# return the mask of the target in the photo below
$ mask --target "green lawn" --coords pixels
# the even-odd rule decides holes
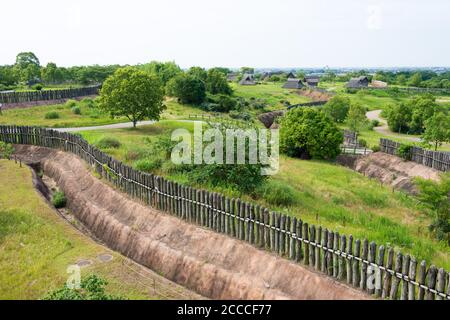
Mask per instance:
[[[185,184],[189,184],[195,187],[207,188],[233,196],[239,196],[270,208],[285,212],[293,216],[301,217],[304,221],[327,227],[345,234],[360,238],[366,237],[380,244],[388,244],[401,248],[403,252],[408,252],[419,258],[423,258],[445,268],[450,266],[450,252],[445,243],[434,240],[427,228],[431,220],[424,210],[415,206],[416,201],[399,192],[392,192],[392,189],[351,170],[331,163],[318,161],[305,161],[281,157],[280,172],[272,178],[294,189],[296,204],[292,206],[275,208],[262,198],[256,198],[249,195],[240,195],[228,189],[194,185],[185,174],[176,171],[169,161],[153,172]],[[160,135],[168,135],[174,128],[185,128],[192,130],[192,123],[170,121],[134,129],[124,129],[83,132],[83,136],[91,143],[95,143],[105,136],[117,138],[122,144],[119,149],[105,149],[106,152],[133,166],[140,158],[153,159],[158,156],[152,151],[152,146]]]
[[[109,115],[94,108],[81,107],[81,115],[74,114],[71,109],[63,104],[58,105],[38,106],[35,107],[11,109],[3,111],[0,117],[0,124],[8,124],[32,126],[41,126],[55,128],[72,127],[93,126],[129,121],[125,118],[111,119]],[[56,112],[60,115],[58,119],[45,119],[45,115],[50,112]]]
[[[151,299],[180,298],[177,294],[167,295],[167,285],[157,278],[149,280],[137,275],[124,265],[125,260],[122,256],[98,244],[85,236],[56,214],[38,194],[32,184],[30,169],[25,166],[21,168],[14,161],[0,160],[0,296],[0,300],[9,299],[40,299],[50,290],[61,288],[69,276],[66,271],[68,266],[74,264],[81,259],[88,259],[94,262],[91,266],[82,268],[82,277],[95,273],[108,281],[107,292],[130,299]],[[113,260],[109,262],[101,262],[97,260],[97,256],[106,252],[113,256]]]
[[[283,83],[264,82],[253,86],[243,86],[235,83],[231,83],[235,95],[241,97],[248,99],[252,98],[257,98],[266,100],[269,105],[271,109],[282,109],[286,107],[280,102],[287,101],[291,104],[295,104],[308,102],[312,101],[308,97],[302,96],[296,93],[295,90],[283,89],[282,87]]]

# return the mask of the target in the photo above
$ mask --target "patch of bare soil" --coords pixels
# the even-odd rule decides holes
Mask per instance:
[[[312,89],[302,89],[297,91],[298,94],[309,98],[313,101],[326,101],[330,99],[331,97],[332,96],[328,93]]]
[[[69,209],[95,236],[103,241],[108,247],[121,253],[140,264],[150,268],[159,274],[204,296],[216,299],[369,299],[370,297],[364,293],[285,259],[256,248],[244,242],[188,223],[137,202],[93,176],[82,160],[69,153],[32,146],[16,146],[16,153],[25,162],[39,162],[44,173],[56,181],[59,188],[65,192]]]
[[[369,177],[375,178],[385,184],[390,185],[397,189],[401,189],[411,194],[417,194],[418,191],[413,180],[417,177],[438,181],[440,178],[440,172],[432,168],[410,161],[406,161],[399,157],[380,152],[376,152],[365,157],[361,157],[356,160],[354,164],[354,169],[359,172]]]

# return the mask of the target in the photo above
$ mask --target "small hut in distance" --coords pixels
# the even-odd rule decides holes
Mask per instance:
[[[359,76],[361,77],[351,78],[350,81],[346,84],[347,88],[363,88],[368,87],[369,81],[368,77],[366,76]]]
[[[313,87],[317,87],[320,79],[319,76],[313,75],[308,75],[306,76],[305,76],[304,80],[308,86]]]
[[[240,85],[256,85],[256,83],[252,74],[244,74],[242,78],[239,82]]]
[[[289,89],[300,89],[304,87],[304,85],[301,79],[293,78],[288,78],[286,82],[282,87],[282,88]]]

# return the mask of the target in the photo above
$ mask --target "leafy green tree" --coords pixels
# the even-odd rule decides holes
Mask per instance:
[[[368,120],[366,116],[366,109],[362,104],[358,103],[351,103],[349,108],[347,117],[346,121],[351,131],[352,130],[358,132],[365,126],[368,124]]]
[[[219,71],[218,71],[214,69],[210,69],[207,74],[206,87],[207,91],[211,93],[212,94],[224,94],[229,95],[232,93],[232,89],[229,85],[225,75]]]
[[[449,199],[450,195],[450,174],[449,173],[442,175],[440,182],[427,179],[417,179],[417,184],[420,191],[418,197],[420,201],[431,209],[435,216],[432,223],[429,227],[431,231],[435,232],[436,238],[440,240],[446,240],[450,246],[450,203]]]
[[[206,83],[208,75],[208,74],[204,68],[193,66],[195,67],[191,67],[187,72],[187,74],[198,79],[204,81],[202,82]]]
[[[411,120],[412,116],[412,111],[409,105],[405,103],[401,103],[397,105],[388,105],[386,109],[387,120],[389,128],[393,131],[401,133],[402,132],[408,132],[409,128],[409,124]]]
[[[323,108],[324,112],[330,116],[335,122],[339,122],[340,123],[344,122],[347,117],[348,112],[350,107],[350,99],[342,96],[337,95],[333,97],[324,105],[325,106]]]
[[[254,68],[250,67],[241,67],[240,71],[241,71],[242,74],[253,74],[254,72]]]
[[[173,78],[167,83],[166,90],[168,95],[174,96],[178,98],[182,104],[201,104],[205,100],[206,94],[206,89],[205,85],[203,81],[197,78],[187,74],[181,73]]]
[[[111,295],[106,293],[105,287],[108,283],[107,281],[95,275],[90,275],[81,281],[79,289],[73,289],[69,288],[66,283],[62,288],[52,291],[48,292],[42,300],[123,300],[124,298],[120,296]]]
[[[146,119],[155,120],[159,120],[160,115],[165,108],[163,101],[164,94],[160,80],[155,76],[150,75],[133,67],[125,67],[119,69],[111,76],[106,79],[100,92],[99,103],[100,108],[110,113],[112,117],[126,116],[132,122],[135,128],[137,122]]]
[[[0,84],[6,86],[11,86],[17,83],[18,79],[14,70],[13,66],[9,66],[5,65],[6,66],[0,66]]]
[[[287,112],[280,122],[280,151],[285,153],[290,156],[305,158],[334,159],[340,152],[340,145],[343,140],[343,134],[331,118],[321,111],[315,108],[307,108],[294,108]]]
[[[174,62],[164,62],[152,61],[151,63],[145,64],[141,66],[144,71],[158,76],[164,85],[166,85],[169,81],[171,79],[183,72],[182,71],[181,68]]]
[[[423,132],[424,128],[424,124],[426,120],[442,109],[436,102],[436,100],[434,96],[430,94],[420,96],[416,97],[407,103],[412,111],[411,119],[409,125],[409,132],[419,134]]]
[[[41,69],[41,79],[46,83],[57,83],[62,82],[63,77],[62,73],[59,69],[55,63],[50,62],[45,67]]]
[[[422,81],[422,75],[419,73],[415,73],[410,79],[408,84],[411,86],[416,87],[420,86],[420,85]]]
[[[16,57],[16,62],[14,66],[14,71],[15,69],[16,74],[20,81],[27,82],[37,79],[39,79],[40,75],[40,63],[38,59],[34,53],[30,52],[20,52]]]
[[[445,142],[450,142],[450,116],[445,114],[442,112],[438,112],[431,117],[425,120],[425,130],[422,138],[426,143],[433,144],[435,150]]]

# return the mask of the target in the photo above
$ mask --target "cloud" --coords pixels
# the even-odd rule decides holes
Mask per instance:
[[[380,6],[378,5],[371,5],[367,7],[367,12],[368,14],[366,24],[368,29],[371,30],[380,30],[382,27],[382,10]]]

